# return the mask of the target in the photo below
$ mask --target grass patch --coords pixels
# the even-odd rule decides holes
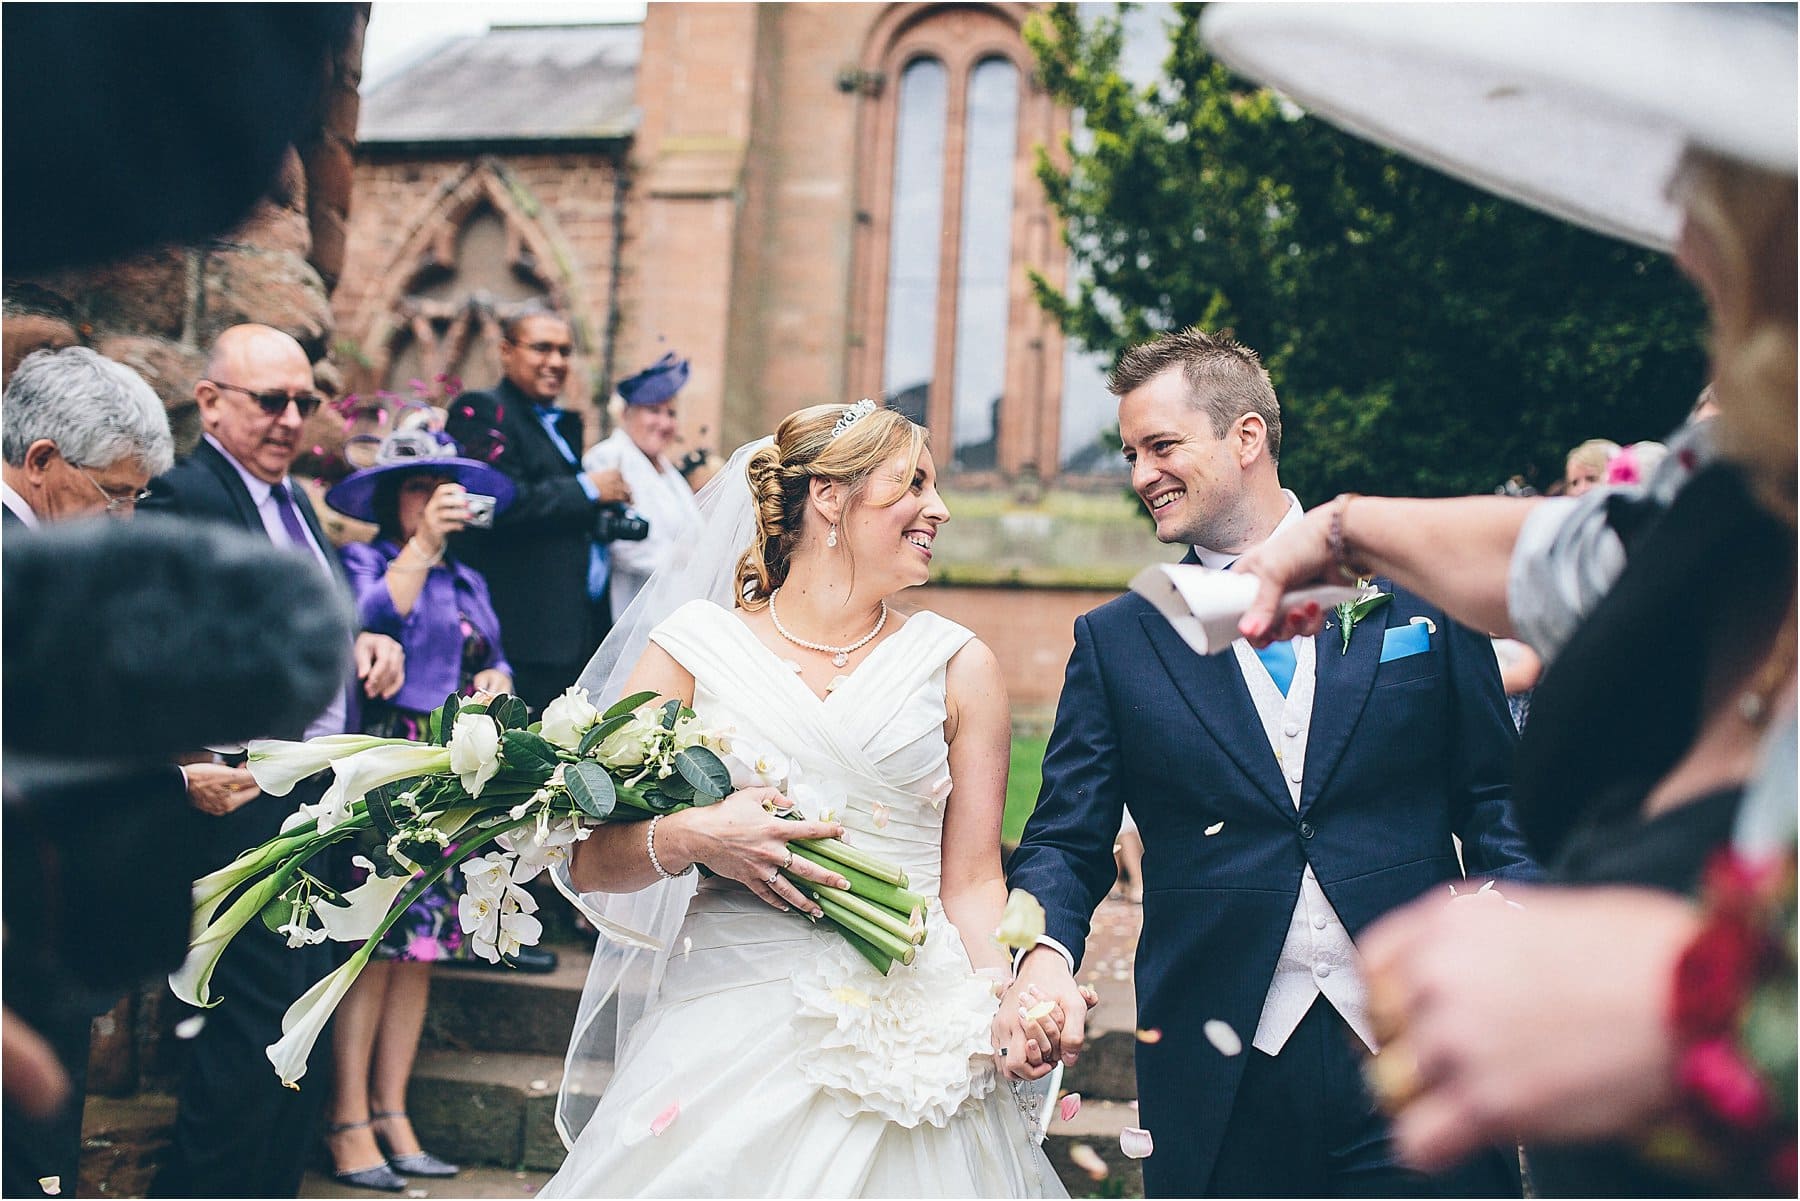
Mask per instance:
[[[1041,783],[1041,767],[1047,743],[1047,736],[1015,735],[1012,741],[1002,839],[1004,845],[1013,846],[1019,842],[1027,820],[1034,809]]]

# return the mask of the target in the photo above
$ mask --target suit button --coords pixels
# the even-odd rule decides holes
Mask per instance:
[[[1317,963],[1314,968],[1314,972],[1316,976],[1322,979],[1328,977],[1331,971],[1329,964],[1323,963]]]
[[[1301,731],[1301,726],[1297,721],[1289,720],[1284,724],[1284,733],[1288,738],[1297,737]]]
[[[1298,831],[1302,839],[1311,839],[1315,833],[1315,827],[1309,822],[1303,821],[1299,824]]]
[[[1312,919],[1312,923],[1315,929],[1323,930],[1328,925],[1328,920],[1323,914],[1315,915]]]

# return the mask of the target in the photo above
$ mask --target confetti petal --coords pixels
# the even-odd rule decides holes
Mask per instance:
[[[1088,1145],[1081,1143],[1072,1145],[1069,1151],[1070,1161],[1096,1181],[1106,1178],[1109,1173],[1109,1169],[1103,1158]]]
[[[51,1196],[58,1196],[61,1192],[60,1176],[53,1175],[39,1178],[38,1183],[45,1194]]]
[[[1135,1034],[1138,1041],[1145,1044],[1153,1045],[1161,1041],[1163,1034],[1160,1029],[1138,1029]]]
[[[1242,1041],[1231,1025],[1219,1019],[1210,1019],[1203,1024],[1203,1032],[1211,1044],[1225,1057],[1234,1057],[1242,1053]]]
[[[652,1136],[659,1136],[678,1118],[680,1111],[679,1102],[673,1102],[654,1118],[649,1126]]]
[[[691,956],[692,944],[692,937],[683,937],[683,957],[685,962]]]
[[[204,1015],[195,1015],[178,1022],[174,1028],[173,1033],[178,1039],[189,1040],[196,1037],[204,1027],[207,1019]]]
[[[834,1000],[868,1010],[871,1004],[871,997],[864,991],[848,986],[842,986],[833,989],[830,995]]]
[[[1029,1021],[1040,1022],[1054,1011],[1055,1003],[1051,1001],[1045,1001],[1026,1009],[1025,1018]]]
[[[1127,1127],[1122,1129],[1119,1136],[1121,1149],[1127,1157],[1134,1159],[1144,1159],[1153,1153],[1153,1140],[1149,1131],[1143,1128]]]
[[[1208,837],[1216,835],[1222,831],[1225,823],[1221,821],[1204,828],[1203,834]]]
[[[1068,1093],[1059,1100],[1058,1111],[1060,1119],[1065,1122],[1071,1121],[1079,1113],[1081,1106],[1081,1097],[1079,1093]]]
[[[548,1079],[533,1079],[529,1084],[529,1088],[535,1092],[544,1092],[548,1090],[549,1084]]]
[[[872,802],[873,823],[877,829],[885,829],[888,824],[890,812],[887,806],[879,802]]]

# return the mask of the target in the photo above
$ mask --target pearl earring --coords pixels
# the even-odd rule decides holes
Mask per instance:
[[[837,525],[834,523],[830,527],[826,541],[827,548],[835,548],[838,543]]]

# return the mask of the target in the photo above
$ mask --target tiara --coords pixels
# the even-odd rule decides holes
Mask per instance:
[[[865,398],[848,407],[835,423],[831,436],[834,440],[848,430],[858,421],[874,412],[877,406],[871,399]]]

